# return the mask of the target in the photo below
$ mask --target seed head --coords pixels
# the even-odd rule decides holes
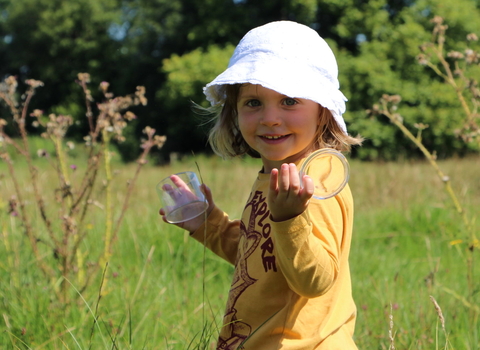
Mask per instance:
[[[46,150],[42,149],[38,149],[37,152],[37,156],[43,158],[41,157],[46,157],[48,156],[48,152]]]
[[[424,54],[419,54],[418,56],[417,54],[417,59],[418,63],[422,65],[426,65],[428,64],[428,60],[426,55]]]
[[[478,41],[478,37],[475,33],[471,33],[467,35],[467,40],[470,41]]]
[[[420,130],[424,130],[428,128],[430,126],[427,124],[420,123],[416,123],[415,122],[414,127]]]
[[[26,84],[30,86],[34,89],[40,87],[41,87],[45,84],[41,81],[32,79],[29,79],[25,81]]]
[[[100,88],[104,94],[105,93],[109,90],[108,89],[110,84],[108,82],[104,81],[100,83]]]
[[[466,58],[465,59],[468,64],[471,64],[479,62],[479,54],[473,50],[471,49],[467,49],[466,51],[465,49],[465,54]]]
[[[90,83],[90,74],[88,73],[79,73],[77,76],[78,80],[82,82],[87,83],[87,84]]]
[[[442,311],[439,305],[433,296],[430,296],[430,298],[432,302],[433,303],[436,310],[439,318],[441,322],[442,328],[444,332],[446,331],[445,328],[445,319],[443,315]]]
[[[452,51],[448,53],[447,56],[451,58],[458,59],[463,59],[464,55],[461,53],[457,51]]]
[[[435,17],[429,21],[432,23],[437,24],[442,24],[443,22],[443,18],[440,16],[436,15],[437,16],[433,16]]]

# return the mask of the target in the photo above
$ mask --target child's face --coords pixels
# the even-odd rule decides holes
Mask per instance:
[[[288,97],[277,92],[258,85],[246,84],[240,88],[237,105],[239,127],[242,135],[247,144],[261,155],[265,172],[269,173],[273,168],[279,168],[281,164],[294,162],[304,157],[312,150],[320,115],[320,105],[310,100]]]

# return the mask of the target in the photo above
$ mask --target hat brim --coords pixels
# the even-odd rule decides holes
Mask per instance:
[[[225,87],[227,85],[248,83],[253,84],[257,84],[292,98],[301,98],[311,100],[330,110],[341,129],[347,134],[347,130],[342,115],[345,111],[345,107],[346,98],[336,85],[327,79],[325,73],[317,68],[303,65],[295,65],[273,56],[261,57],[260,60],[258,56],[236,62],[228,68],[211,82],[205,86],[204,92],[208,101],[213,105],[223,104],[226,98]]]

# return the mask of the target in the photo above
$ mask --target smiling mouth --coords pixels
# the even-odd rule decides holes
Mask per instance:
[[[264,135],[260,137],[267,139],[268,140],[276,140],[281,139],[289,136],[287,135],[278,135],[272,136]]]

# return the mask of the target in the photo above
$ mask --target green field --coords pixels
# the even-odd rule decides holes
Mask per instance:
[[[240,215],[259,165],[257,161],[247,160],[224,161],[218,158],[186,159],[164,167],[146,166],[141,172],[103,280],[105,293],[99,299],[102,271],[95,275],[89,288],[80,293],[75,291],[76,279],[68,280],[72,297],[67,304],[58,302],[54,291],[63,280],[45,278],[38,269],[19,217],[8,214],[8,201],[15,192],[4,162],[0,163],[0,217],[2,238],[0,245],[0,349],[211,349],[221,321],[233,268],[201,246],[180,229],[163,223],[157,213],[160,205],[154,185],[170,173],[197,169],[197,163],[204,181],[212,189],[216,203],[233,217]],[[391,349],[390,329],[396,349],[480,349],[480,246],[473,247],[460,216],[455,210],[434,170],[425,162],[367,163],[352,161],[350,184],[354,195],[356,215],[350,260],[354,295],[359,310],[355,338],[360,349]],[[440,167],[450,176],[455,191],[479,238],[480,176],[480,160],[479,156],[466,159],[455,159],[439,162]],[[99,203],[88,218],[88,236],[81,247],[87,261],[94,261],[103,248],[104,210]],[[44,227],[35,209],[25,165],[18,161],[15,165],[19,181],[26,192],[25,203],[34,216],[33,224],[42,240]],[[114,202],[116,215],[125,195],[126,184],[135,166],[118,164],[115,179]],[[51,195],[55,189],[54,174],[45,160],[37,160],[42,193]],[[434,297],[442,309],[448,339],[443,331],[440,318],[430,296]],[[42,253],[45,260],[54,264],[53,253],[45,244]],[[104,194],[99,184],[93,198],[102,203]],[[79,176],[82,166],[80,165],[72,177]],[[476,275],[468,277],[467,271],[473,271]]]

